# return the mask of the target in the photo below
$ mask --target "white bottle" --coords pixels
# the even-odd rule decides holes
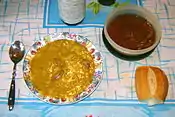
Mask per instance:
[[[85,1],[87,0],[58,0],[59,12],[60,17],[62,21],[68,24],[77,24],[79,23],[84,19],[85,15],[86,6],[86,2]]]

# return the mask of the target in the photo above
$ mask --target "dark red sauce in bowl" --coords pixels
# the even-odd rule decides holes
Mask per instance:
[[[115,50],[124,55],[135,56],[144,54],[151,51],[155,49],[159,43],[161,39],[162,33],[161,26],[158,19],[151,12],[144,8],[136,5],[127,5],[118,8],[114,8],[114,9],[108,16],[105,23],[104,28],[104,33],[105,37],[109,43]]]
[[[109,23],[107,27],[107,31],[110,37],[114,42],[123,47],[128,49],[135,50],[139,50],[147,48],[151,46],[155,43],[156,39],[156,33],[153,27],[149,21],[148,21],[144,18],[138,15],[134,14],[121,14],[123,15],[119,15],[110,22]]]

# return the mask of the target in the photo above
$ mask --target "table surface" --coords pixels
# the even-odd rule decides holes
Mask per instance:
[[[129,61],[123,60],[110,53],[104,43],[102,36],[102,28],[97,28],[93,27],[89,28],[43,28],[43,22],[44,0],[5,0],[0,3],[0,117],[59,117],[122,117],[120,116],[128,117],[132,116],[137,117],[174,117],[175,111],[175,94],[174,90],[175,86],[175,37],[175,0],[144,0],[143,6],[152,12],[159,18],[162,28],[163,33],[161,42],[151,55],[144,59],[136,61]],[[34,41],[48,34],[54,33],[65,32],[63,31],[77,33],[87,37],[87,38],[91,40],[102,53],[104,58],[104,73],[103,80],[97,90],[88,98],[83,101],[76,104],[65,106],[57,106],[44,103],[35,97],[28,89],[24,82],[22,74],[22,62],[19,63],[17,68],[16,89],[16,102],[14,110],[11,112],[8,111],[7,101],[9,86],[11,79],[13,63],[10,60],[8,54],[8,50],[11,43],[15,40],[20,40],[24,42],[27,51]],[[143,65],[150,65],[157,66],[163,69],[168,76],[169,84],[169,92],[165,104],[149,107],[145,104],[139,103],[137,99],[134,87],[134,71],[136,67]]]
[[[104,6],[99,4],[98,2],[95,2],[97,4],[92,6],[92,2],[94,3],[94,0],[84,0],[86,1],[86,5],[89,6],[91,3],[91,7],[87,7],[86,10],[86,16],[81,23],[75,26],[69,26],[63,23],[63,22],[60,18],[59,14],[59,10],[58,6],[59,2],[58,1],[60,0],[49,0],[45,2],[44,6],[44,12],[43,27],[46,28],[64,28],[66,25],[66,28],[75,28],[92,27],[98,27],[102,28],[104,25],[106,18],[109,13],[113,8],[115,6]],[[130,4],[135,5],[142,6],[142,0],[119,0],[120,5],[123,4]],[[100,8],[98,13],[96,14],[95,14],[93,9],[97,7],[94,6],[99,5],[100,5]],[[56,9],[58,10],[55,10]]]

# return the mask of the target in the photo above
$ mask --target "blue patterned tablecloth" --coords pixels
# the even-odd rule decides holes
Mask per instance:
[[[144,59],[136,61],[128,61],[117,58],[106,48],[102,38],[102,27],[80,28],[43,28],[44,8],[45,0],[4,0],[0,2],[0,117],[174,117],[175,113],[175,53],[175,4],[175,0],[147,0],[143,1],[143,6],[152,12],[159,18],[162,28],[163,33],[161,42],[159,45],[151,55]],[[9,90],[9,86],[11,79],[13,63],[10,60],[8,54],[8,50],[11,43],[15,40],[22,40],[28,50],[34,41],[48,34],[58,32],[64,32],[62,31],[78,33],[86,37],[91,40],[102,53],[104,57],[104,73],[103,80],[97,90],[88,98],[78,103],[67,106],[58,106],[47,104],[39,100],[29,91],[24,82],[22,72],[22,62],[20,62],[17,68],[16,89],[16,102],[14,110],[10,112],[8,111],[7,100]],[[163,69],[168,76],[169,84],[169,92],[165,104],[149,107],[145,104],[139,102],[136,95],[134,81],[134,74],[136,67],[143,65],[150,65],[157,66]]]
[[[59,15],[58,4],[58,0],[46,0],[45,5],[44,14],[44,18],[43,27],[46,28],[75,28],[92,27],[103,27],[104,25],[104,23],[109,12],[112,10],[113,6],[103,6],[101,5],[100,9],[98,14],[94,14],[92,8],[86,7],[86,15],[83,21],[79,24],[75,26],[68,26],[64,24],[61,20]],[[115,1],[121,4],[132,4],[140,6],[142,6],[142,0],[117,0]],[[97,3],[97,0],[86,0],[86,6],[92,2],[94,2],[93,1]]]

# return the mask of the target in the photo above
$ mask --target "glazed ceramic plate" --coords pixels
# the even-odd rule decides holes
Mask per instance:
[[[75,103],[82,100],[87,97],[92,93],[95,91],[95,90],[99,85],[102,79],[102,56],[101,54],[92,43],[92,42],[87,39],[88,38],[75,34],[69,33],[63,32],[65,33],[59,33],[48,35],[35,42],[29,50],[26,55],[24,59],[23,70],[24,79],[27,86],[34,95],[35,95],[41,100],[48,103],[53,104],[62,105],[66,104],[70,104]],[[52,42],[56,40],[65,40],[63,39],[71,40],[75,41],[79,43],[83,46],[85,46],[92,55],[94,58],[94,60],[96,67],[94,74],[92,83],[81,93],[76,96],[75,97],[75,98],[70,100],[68,99],[55,99],[50,97],[46,97],[39,93],[39,91],[33,86],[31,81],[30,79],[30,75],[29,75],[31,67],[30,67],[29,63],[35,55],[36,54],[38,49],[44,46],[48,43]]]

